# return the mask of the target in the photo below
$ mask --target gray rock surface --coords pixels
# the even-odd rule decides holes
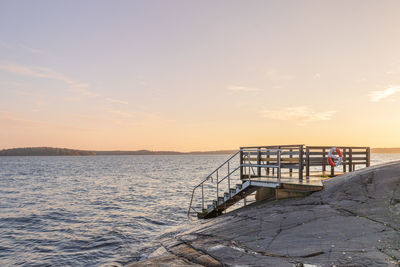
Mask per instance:
[[[307,266],[307,264],[315,266],[400,266],[400,161],[363,169],[325,181],[323,190],[301,199],[290,199],[268,202],[262,201],[219,217],[204,221],[191,229],[187,229],[173,238],[164,239],[160,242],[165,251],[163,255],[141,262],[135,263],[131,266],[151,265],[156,266],[166,265],[171,266],[194,265],[217,266],[231,265],[244,266]],[[163,262],[164,256],[169,262]]]

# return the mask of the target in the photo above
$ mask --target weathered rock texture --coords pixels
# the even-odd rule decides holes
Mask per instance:
[[[260,202],[205,222],[170,239],[161,240],[161,245],[165,250],[162,256],[135,263],[131,266],[151,265],[155,266],[190,265],[221,266],[225,265],[256,266],[302,266],[308,264],[319,266],[400,266],[400,162],[396,162],[368,168],[334,178],[326,182],[323,190],[301,199],[289,199],[270,202]],[[163,262],[163,257],[168,260]]]

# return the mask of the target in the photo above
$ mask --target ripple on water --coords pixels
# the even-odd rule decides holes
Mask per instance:
[[[188,156],[107,156],[85,157],[0,157],[0,266],[98,266],[110,262],[122,263],[139,259],[154,250],[152,242],[157,240],[160,235],[169,236],[175,233],[171,227],[179,225],[186,221],[186,212],[191,189],[221,162],[227,159],[227,155],[192,155]],[[377,157],[372,155],[373,162],[385,162],[400,158],[400,155],[386,155]]]

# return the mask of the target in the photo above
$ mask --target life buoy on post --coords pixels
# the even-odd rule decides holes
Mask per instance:
[[[342,153],[340,149],[335,147],[332,147],[329,152],[328,155],[328,160],[329,164],[333,167],[336,167],[340,165],[342,161],[343,155],[342,157]],[[333,159],[335,159],[337,160],[336,164]],[[338,154],[336,155],[332,154],[335,152]]]

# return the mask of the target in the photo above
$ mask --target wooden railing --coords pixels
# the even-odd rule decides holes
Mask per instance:
[[[330,176],[335,176],[335,168],[329,165],[328,160],[328,156],[329,150],[333,147],[338,147],[342,152],[343,156],[341,164],[338,168],[341,168],[343,172],[350,172],[355,170],[357,166],[361,165],[366,167],[370,166],[370,147],[360,147],[338,146],[307,146],[305,149],[304,163],[306,171],[306,176],[310,176],[310,169],[316,166],[320,166],[323,173],[327,172],[327,168],[330,168]]]
[[[274,169],[265,168],[261,168],[262,165],[277,164],[277,159],[271,156],[271,152],[263,152],[263,149],[277,149],[281,150],[280,167],[283,172],[291,177],[297,175],[299,180],[303,180],[303,176],[309,177],[312,170],[320,167],[321,174],[326,174],[330,169],[330,176],[335,176],[335,167],[329,166],[328,157],[329,150],[333,147],[338,147],[342,152],[343,156],[341,165],[336,168],[336,174],[339,170],[344,173],[354,171],[359,165],[367,167],[370,166],[370,147],[332,146],[315,146],[293,145],[276,145],[274,146],[265,146],[241,147],[240,158],[240,164],[248,163],[254,166],[259,165],[256,170],[242,166],[240,170],[240,176],[242,180],[249,177],[254,178],[270,177],[275,175]],[[258,151],[250,152],[253,148]],[[247,150],[247,153],[242,152]]]
[[[303,161],[304,152],[303,145],[276,145],[272,146],[263,146],[245,147],[241,147],[240,160],[241,169],[240,170],[240,176],[242,180],[249,178],[276,177],[274,168],[268,168],[267,165],[279,163],[274,150],[279,150],[280,154],[279,161],[280,171],[287,172],[291,176],[297,173],[300,180],[303,179],[304,159]],[[250,168],[246,168],[245,163],[255,166],[257,164],[256,171]]]

